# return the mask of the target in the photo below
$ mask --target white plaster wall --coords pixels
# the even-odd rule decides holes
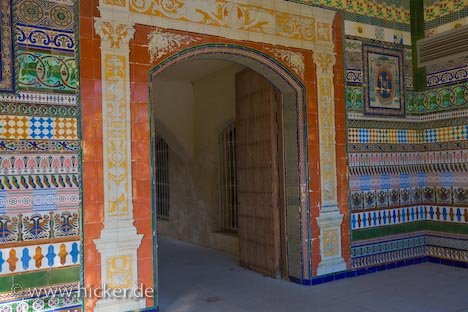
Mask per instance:
[[[184,159],[193,158],[194,148],[194,108],[193,87],[191,81],[177,80],[168,80],[156,79],[153,85],[152,94],[155,107],[156,133],[164,137],[171,148],[175,151]]]
[[[159,220],[158,227],[158,232],[164,235],[205,246],[223,250],[235,255],[238,253],[238,240],[236,236],[220,232],[218,224],[218,194],[217,190],[218,168],[218,134],[229,122],[235,120],[235,73],[242,70],[242,66],[232,64],[227,67],[191,82],[170,82],[166,81],[161,84],[156,84],[154,92],[157,107],[156,111],[160,111],[161,115],[157,117],[157,121],[162,123],[168,132],[174,133],[185,149],[193,148],[193,153],[187,158],[174,149],[170,152],[169,161],[171,207],[169,221]],[[157,91],[157,87],[172,88],[183,85],[182,90],[166,90],[162,92]],[[175,145],[163,135],[171,148]],[[194,130],[188,135],[188,125]],[[183,94],[191,91],[193,95]],[[171,95],[178,93],[176,99]],[[177,129],[178,125],[185,129]],[[179,114],[184,117],[178,119]],[[180,125],[185,121],[187,125]]]

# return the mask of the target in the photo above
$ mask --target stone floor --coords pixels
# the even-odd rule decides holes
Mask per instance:
[[[277,312],[309,311],[313,312],[328,311],[347,312],[390,311],[427,312],[434,311],[443,312],[468,311],[468,270],[430,263],[415,265],[315,286],[302,286],[286,281],[273,279],[242,268],[237,263],[235,259],[223,253],[171,239],[159,237],[159,254],[160,302],[161,312]]]

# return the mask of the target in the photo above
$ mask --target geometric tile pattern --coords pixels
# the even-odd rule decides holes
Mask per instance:
[[[416,207],[411,207],[388,209],[383,210],[373,211],[360,212],[352,213],[351,220],[351,224],[352,230],[365,229],[369,228],[385,226],[426,220],[426,211],[424,206],[414,206]]]
[[[56,267],[68,272],[66,268],[72,266],[71,271],[76,272],[80,264],[81,206],[81,172],[79,155],[81,142],[78,135],[80,112],[78,100],[77,35],[78,0],[14,0],[12,9],[9,0],[0,0],[2,4],[1,43],[2,71],[9,70],[15,77],[13,93],[0,93],[0,274],[4,280],[17,280],[14,274],[35,271],[33,284],[44,286],[43,290],[52,290],[48,283],[56,284],[64,277],[68,284],[60,284],[59,289],[77,290],[79,274],[65,274],[58,279]],[[46,291],[41,295],[22,293],[0,294],[0,311],[81,311],[81,300],[76,291],[71,296],[49,295]],[[10,8],[13,15],[14,55],[11,51],[11,33],[6,30]],[[13,54],[14,62],[6,63],[5,59]],[[23,281],[29,280],[29,276],[25,273]],[[0,77],[0,90],[4,87]],[[13,74],[12,64],[17,64]]]
[[[440,247],[434,246],[428,246],[427,249],[427,255],[441,259],[447,259],[452,261],[456,261],[465,263],[468,262],[468,251],[464,250],[460,250],[449,248]]]
[[[43,296],[37,297],[32,294],[29,294],[29,298],[23,299],[20,301],[16,301],[0,304],[0,311],[4,312],[21,311],[60,311],[77,312],[81,311],[82,299],[78,291],[63,289],[46,288],[41,290],[41,293],[46,294],[54,294],[51,296]]]
[[[463,262],[467,262],[468,248],[468,235],[443,233],[424,230],[415,232],[388,236],[377,239],[372,239],[354,242],[351,248],[351,264],[352,268],[359,268],[376,265],[424,256],[429,256]]]
[[[413,78],[411,50],[404,35],[407,30],[399,25],[386,25],[363,19],[359,20],[349,19],[349,13],[345,13],[345,55],[345,91],[348,122],[349,196],[349,204],[352,212],[350,221],[355,234],[353,238],[351,267],[359,269],[415,258],[434,257],[464,262],[468,262],[467,237],[441,237],[433,235],[407,233],[388,236],[393,230],[392,225],[405,224],[420,221],[433,221],[464,224],[468,222],[468,186],[465,181],[468,170],[468,125],[463,109],[468,108],[467,58],[460,58],[427,67],[427,91],[413,92]],[[367,116],[364,112],[363,62],[362,45],[370,40],[384,48],[404,48],[404,65],[406,108],[407,118],[387,120]],[[425,29],[428,34],[438,33],[467,23],[468,9],[462,0],[425,0]],[[369,235],[380,237],[363,241]],[[420,225],[414,224],[412,228],[418,229]],[[402,225],[395,230],[407,228]],[[368,228],[372,231],[359,231]]]
[[[468,163],[468,150],[457,150],[455,151],[431,151],[421,152],[383,153],[352,153],[348,154],[349,166],[353,167],[370,166],[386,166],[409,165],[423,165],[445,163],[443,164],[462,163]]]
[[[348,129],[348,143],[399,143],[403,144],[410,143],[432,143],[454,141],[464,141],[468,140],[468,125],[463,126],[456,126],[422,130],[404,129],[362,129],[352,128]]]
[[[63,267],[73,265],[79,265],[80,261],[80,241],[70,241],[68,242],[17,247],[5,248],[0,248],[0,276],[7,274],[34,271],[53,268]]]
[[[0,139],[18,139],[22,140],[27,139],[37,139],[74,140],[78,139],[77,130],[77,118],[45,117],[19,116],[3,115],[0,118]]]
[[[369,211],[352,213],[351,222],[352,230],[364,229],[399,224],[420,221],[435,221],[468,224],[468,207],[457,207],[435,206],[421,205],[419,206]]]
[[[425,175],[416,179],[409,175],[399,181],[397,179],[388,181],[397,181],[397,185],[388,183],[378,175],[374,178],[364,177],[353,178],[350,190],[350,208],[354,211],[366,209],[371,209],[425,204],[458,205],[468,205],[468,189],[466,186],[466,171],[456,175],[449,171],[445,176],[440,177],[436,180],[429,175]],[[435,183],[437,186],[430,185]],[[453,186],[444,186],[446,184]]]
[[[422,143],[421,136],[421,131],[417,130],[395,129],[365,129],[350,128],[348,131],[348,143]]]
[[[420,92],[407,92],[407,114],[425,114],[463,108],[468,107],[468,82],[463,82],[458,84],[450,86],[444,86]]]
[[[410,15],[408,3],[406,1],[388,0],[384,2],[378,1],[370,1],[354,2],[343,0],[306,0],[299,2],[303,3],[344,10],[346,12],[354,13],[368,17],[373,17],[389,21],[410,24]]]
[[[61,175],[35,175],[34,177],[30,176],[0,176],[0,189],[5,190],[30,190],[58,188],[64,188],[66,189],[80,187],[81,183],[78,175],[73,174]]]
[[[0,175],[48,174],[79,173],[78,160],[78,155],[74,154],[41,154],[24,154],[4,155],[0,155]]]
[[[25,213],[35,211],[41,211],[47,209],[51,211],[56,210],[66,210],[70,209],[74,210],[80,207],[80,193],[79,188],[69,188],[65,189],[55,188],[44,188],[46,189],[24,190],[11,190],[6,193],[7,195],[2,199],[0,194],[0,198],[3,202],[3,213],[8,214]]]
[[[58,152],[70,152],[77,153],[80,149],[81,145],[79,141],[61,140],[4,140],[0,139],[0,152],[6,153],[10,153],[25,152],[25,153],[36,152],[42,153],[45,151],[49,151],[53,153]]]
[[[69,54],[62,52],[64,54],[58,54],[55,51],[54,54],[41,52],[30,50],[19,50],[16,57],[19,66],[18,81],[18,85],[20,90],[50,91],[55,92],[72,94],[76,92],[78,80],[77,79],[77,67],[76,60],[73,54]]]
[[[44,93],[24,91],[20,91],[14,94],[0,93],[0,101],[5,102],[35,104],[60,105],[68,105],[75,106],[77,103],[76,95],[72,94],[66,94]]]
[[[351,249],[351,257],[353,258],[372,255],[387,252],[408,248],[413,247],[423,246],[427,245],[426,236],[422,235],[420,236],[397,239],[388,238],[381,242],[365,244],[362,244],[358,246],[353,246]]]
[[[418,246],[416,247],[411,247],[397,250],[393,251],[383,252],[366,256],[358,257],[351,259],[351,268],[356,269],[366,267],[370,267],[387,263],[391,263],[403,260],[414,258],[422,257],[427,255],[428,246]]]
[[[14,91],[15,87],[14,83],[15,81],[15,67],[13,45],[13,34],[12,25],[11,6],[12,0],[0,0],[0,34],[1,32],[0,49],[1,52],[0,57],[0,92],[10,92]]]
[[[18,24],[29,25],[33,25],[39,28],[46,29],[54,29],[64,31],[73,31],[75,26],[74,9],[74,5],[75,1],[65,0],[56,1],[44,0],[40,1],[22,0],[16,0],[16,16]]]
[[[466,79],[453,85],[445,85],[453,82],[452,75],[448,76],[444,73],[434,73],[427,76],[428,80],[428,84],[432,85],[437,88],[419,92],[406,91],[406,97],[407,101],[406,112],[409,115],[419,115],[446,111],[468,107],[468,82],[465,82]],[[345,88],[346,96],[346,106],[348,111],[359,112],[363,112],[363,88],[357,85],[351,84],[348,80]],[[456,68],[449,71],[456,74],[459,77],[463,77],[467,68]],[[347,79],[356,79],[354,73],[353,76],[347,77]],[[444,76],[443,81],[441,77]]]
[[[435,73],[431,73],[427,74],[427,79],[426,77],[428,87],[435,87],[449,84],[465,82],[468,78],[468,64],[457,68],[450,68],[447,70]]]
[[[23,116],[27,115],[36,116],[61,117],[78,117],[80,114],[79,108],[75,106],[67,105],[69,106],[50,106],[39,104],[29,104],[23,103],[13,104],[5,102],[0,102],[0,113],[7,115],[19,115]]]
[[[17,36],[18,40],[17,41],[18,45],[40,48],[46,48],[65,51],[69,51],[73,52],[75,48],[75,40],[73,31],[59,31],[51,29],[40,28],[32,27],[28,25],[21,24],[17,24],[16,29],[18,34]]]
[[[424,21],[429,22],[434,20],[439,19],[445,16],[456,13],[465,9],[466,3],[464,0],[439,0],[430,5],[425,7],[424,16]]]

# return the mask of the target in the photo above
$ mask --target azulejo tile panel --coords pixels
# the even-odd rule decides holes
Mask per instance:
[[[444,87],[417,93],[408,93],[408,99],[407,110],[408,114],[424,114],[444,111],[454,109],[468,107],[468,84],[466,81],[465,83],[452,86]]]
[[[77,118],[46,117],[26,116],[16,116],[2,115],[0,118],[0,139],[42,139],[65,140],[78,140],[77,127]]]
[[[385,185],[385,180],[381,185],[380,177],[376,175],[376,179],[366,177],[350,178],[351,182],[350,206],[353,211],[357,211],[365,209],[380,209],[388,207],[397,207],[411,205],[418,205],[426,203],[431,204],[460,205],[468,205],[468,190],[463,183],[464,177],[464,172],[460,173],[454,179],[450,179],[445,183],[442,177],[433,177],[422,172],[415,175],[400,175],[406,178],[399,180],[391,177],[393,183]],[[450,184],[446,186],[433,186],[434,180],[441,184]],[[455,174],[449,172],[446,176],[450,177]]]
[[[43,28],[32,27],[28,25],[18,24],[16,28],[17,32],[17,44],[21,46],[27,46],[28,48],[51,49],[57,50],[68,51],[73,52],[76,44],[73,31],[60,31]]]
[[[405,98],[404,75],[404,57],[403,50],[399,49],[384,49],[378,46],[372,45],[363,45],[363,51],[364,59],[363,63],[365,96],[364,97],[364,112],[367,114],[392,116],[405,115]]]
[[[421,221],[432,221],[468,224],[468,207],[452,207],[440,206],[420,205],[418,206],[368,211],[352,213],[351,222],[352,230],[356,230],[393,225]]]
[[[415,247],[421,247],[427,245],[427,240],[425,235],[424,235],[399,239],[388,239],[382,242],[373,243],[365,244],[361,243],[357,246],[352,246],[351,251],[351,257],[355,258],[379,254],[385,252],[391,252],[403,249]]]
[[[74,31],[75,24],[74,1],[52,1],[44,0],[40,1],[26,0],[18,0],[15,7],[16,15],[19,24],[26,25],[33,25],[36,27],[47,29],[52,29],[64,31]]]
[[[1,53],[0,60],[0,92],[11,92],[15,90],[14,79],[14,52],[13,48],[12,27],[12,19],[11,0],[0,0],[0,29],[1,33],[0,48]]]
[[[348,131],[348,143],[398,143],[402,144],[417,143],[432,143],[441,142],[464,141],[468,140],[468,125],[460,126],[444,127],[432,129],[422,129],[418,130],[414,129],[374,129],[376,128],[362,129],[350,128]]]
[[[79,296],[79,292],[73,289],[66,289],[69,287],[64,287],[61,293],[57,288],[45,288],[42,292],[43,294],[52,293],[57,294],[53,296],[46,296],[34,297],[26,299],[22,299],[21,301],[13,301],[1,304],[0,305],[0,312],[27,311],[58,311],[77,312],[81,311],[81,297]]]
[[[434,87],[463,82],[467,80],[468,76],[468,64],[458,67],[454,68],[450,68],[439,72],[435,72],[427,74],[427,87]]]
[[[0,138],[0,151],[8,153],[27,152],[43,152],[47,151],[54,152],[71,152],[75,153],[79,152],[80,148],[80,141],[74,141],[58,140],[54,141],[48,140],[1,140]]]
[[[49,239],[71,237],[76,239],[80,234],[80,218],[77,209],[72,211],[40,212],[28,213],[16,215],[0,215],[0,247],[6,243],[31,241],[45,239]]]
[[[15,70],[14,93],[0,93],[0,274],[4,280],[17,278],[19,272],[22,278],[29,274],[54,274],[57,269],[77,271],[80,264],[80,224],[81,190],[79,123],[80,113],[77,97],[79,79],[76,61],[77,0],[14,0],[12,7],[9,1],[2,0],[2,34],[1,47],[2,61],[8,55],[13,56],[13,51],[7,49],[7,40],[11,34],[6,31],[6,16],[14,21]],[[72,311],[81,309],[81,299],[73,295],[67,298],[59,296],[39,296],[32,294],[0,294],[0,311],[40,311],[65,310]],[[7,7],[12,16],[4,14]],[[45,286],[49,283],[47,279],[40,284]],[[73,290],[78,284],[73,280]],[[0,92],[3,84],[0,78]],[[62,283],[60,287],[69,287]]]
[[[61,94],[47,93],[27,92],[23,92],[19,91],[18,93],[12,94],[0,93],[0,102],[11,103],[34,104],[59,105],[74,106],[77,104],[76,94]]]
[[[343,10],[346,12],[358,14],[364,16],[377,18],[392,22],[397,22],[409,24],[410,22],[410,15],[409,6],[406,1],[397,1],[393,0],[383,1],[357,1],[335,0],[304,0],[300,3],[305,3]]]
[[[453,260],[461,262],[468,262],[468,251],[462,250],[458,250],[450,248],[439,247],[435,246],[428,246],[427,249],[428,247],[427,255],[435,257],[445,259]]]
[[[8,103],[0,102],[0,114],[11,115],[21,115],[51,117],[79,117],[80,111],[78,107],[74,106],[51,106],[38,104],[12,103]]]
[[[68,242],[17,247],[5,248],[0,248],[0,276],[7,274],[33,271],[53,268],[64,267],[74,265],[79,265],[80,261],[80,241],[71,241]]]
[[[74,154],[69,155],[57,154],[27,154],[5,155],[0,155],[0,175],[12,175],[45,174],[79,173],[79,166],[78,155]]]
[[[66,189],[50,188],[45,189],[29,190],[10,190],[7,194],[2,196],[0,192],[0,201],[2,201],[4,213],[20,213],[34,211],[41,211],[48,210],[48,211],[68,209],[78,209],[80,204],[79,188],[68,188]]]
[[[65,174],[63,175],[37,175],[23,176],[25,175],[17,176],[0,176],[0,189],[5,190],[21,190],[38,189],[61,188],[70,188],[81,187],[81,182],[78,174]]]
[[[60,54],[52,54],[36,51],[37,52],[21,50],[17,54],[16,60],[19,65],[18,80],[18,85],[21,90],[34,90],[38,91],[42,90],[47,91],[70,93],[75,93],[77,88],[77,81],[78,83],[76,61],[74,55]]]
[[[456,13],[465,9],[466,4],[464,0],[441,0],[425,6],[424,17],[425,22],[429,22],[434,20],[439,19],[445,16]]]
[[[353,242],[351,249],[352,261],[352,268],[358,268],[378,265],[384,263],[393,262],[410,258],[429,256],[433,256],[458,261],[466,261],[465,257],[468,251],[468,237],[465,235],[436,232],[428,230],[423,230],[410,233],[391,235],[384,237],[370,239]]]
[[[455,151],[436,151],[396,153],[364,153],[366,154],[350,153],[348,156],[350,167],[354,167],[369,166],[374,167],[391,166],[422,165],[426,165],[444,163],[444,164],[461,163],[468,163],[468,150],[457,150]]]

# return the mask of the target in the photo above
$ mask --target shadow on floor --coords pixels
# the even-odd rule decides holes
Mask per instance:
[[[366,312],[373,311],[384,312],[388,311],[409,312],[455,312],[468,311],[468,270],[430,263],[426,263],[333,282],[315,286],[301,286],[288,281],[273,279],[245,269],[239,266],[236,259],[224,253],[160,236],[158,253],[159,259],[159,296],[161,312],[289,312],[297,311],[306,312]]]

